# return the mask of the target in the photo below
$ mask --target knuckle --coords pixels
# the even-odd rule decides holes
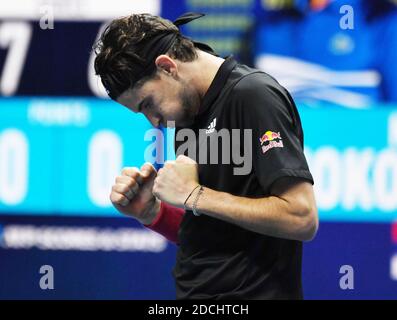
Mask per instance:
[[[132,177],[136,176],[139,172],[139,170],[135,167],[124,167],[122,170],[122,176],[127,176]]]
[[[117,203],[121,203],[124,197],[120,194],[117,194],[115,197]]]
[[[190,161],[188,160],[189,158],[184,155],[179,155],[176,159],[177,163],[178,162],[184,163]]]
[[[120,192],[123,193],[127,193],[129,189],[130,188],[126,185],[121,185],[120,188]]]
[[[119,204],[123,205],[127,205],[129,203],[129,199],[127,199],[124,195],[120,195],[119,200]]]
[[[127,186],[130,188],[132,188],[137,185],[137,183],[135,179],[131,178],[128,180]]]
[[[112,203],[115,204],[120,204],[120,203],[122,199],[122,195],[121,195],[117,193],[112,193],[110,197]]]
[[[142,171],[144,169],[150,171],[148,172],[153,172],[151,171],[155,170],[153,166],[150,162],[147,162],[143,164],[141,168]]]
[[[166,161],[164,165],[164,168],[169,168],[173,167],[175,162],[173,161]]]

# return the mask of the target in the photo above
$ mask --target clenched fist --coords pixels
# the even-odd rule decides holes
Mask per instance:
[[[121,176],[116,177],[115,183],[112,187],[112,190],[110,196],[110,200],[117,210],[124,214],[135,218],[143,224],[150,224],[156,216],[160,208],[160,201],[153,194],[153,186],[157,173],[153,165],[149,163],[145,163],[140,169],[133,167],[127,167],[122,170]]]
[[[153,194],[159,199],[169,204],[180,208],[184,208],[184,202],[191,192],[198,184],[198,164],[193,160],[183,155],[179,155],[175,161],[167,161],[164,166],[164,167],[159,170],[157,176],[154,181],[153,190]]]

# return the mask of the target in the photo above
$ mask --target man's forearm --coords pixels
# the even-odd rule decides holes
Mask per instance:
[[[304,206],[297,206],[277,196],[272,196],[256,199],[236,196],[223,192],[216,191],[205,187],[198,200],[197,207],[200,213],[235,224],[243,228],[262,234],[282,238],[304,241],[311,240],[313,231],[313,219],[309,208],[304,208]],[[187,206],[191,210],[197,191],[189,199]]]

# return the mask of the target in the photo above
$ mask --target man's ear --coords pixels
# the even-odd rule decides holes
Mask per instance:
[[[173,76],[176,76],[178,71],[177,68],[176,62],[173,59],[166,55],[161,55],[157,57],[155,61],[156,67],[162,71]]]

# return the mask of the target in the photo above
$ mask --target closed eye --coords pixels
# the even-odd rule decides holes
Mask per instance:
[[[143,104],[143,108],[149,109],[149,107],[150,109],[152,105],[150,101],[145,101]]]
[[[151,98],[150,97],[146,97],[148,98],[145,98],[139,103],[138,108],[138,112],[142,112],[142,109],[147,109],[151,108],[152,104],[151,102]]]
[[[140,112],[142,111],[142,109],[145,99],[141,100],[137,107],[137,111]]]

